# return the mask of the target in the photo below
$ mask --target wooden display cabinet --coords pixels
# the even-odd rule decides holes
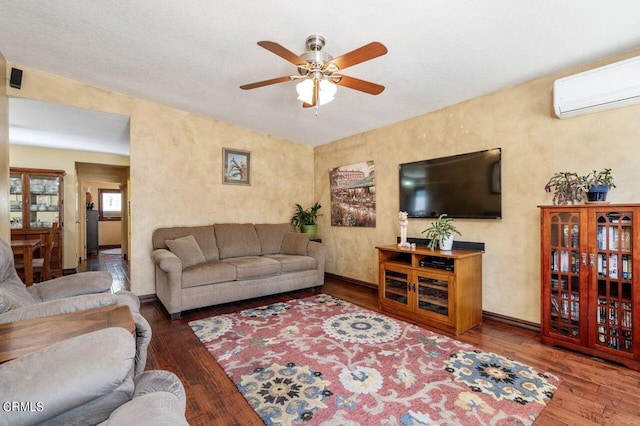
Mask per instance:
[[[54,246],[51,259],[51,273],[56,276],[61,276],[63,269],[63,178],[66,172],[59,170],[52,170],[21,168],[10,168],[9,202],[10,206],[11,236],[12,240],[40,238],[43,243],[47,241],[52,223],[57,221],[59,226],[55,236]],[[44,256],[43,252],[36,256]]]
[[[634,241],[640,241],[640,204],[589,204],[577,206],[541,206],[541,280],[542,292],[541,315],[541,341],[546,344],[560,346],[621,363],[635,370],[640,370],[640,315],[635,314],[640,298],[640,288],[634,275],[640,266],[640,251],[634,247]]]
[[[377,246],[379,257],[379,302],[382,310],[429,325],[442,330],[458,335],[481,323],[482,319],[482,252],[461,250],[444,251],[421,248],[414,250],[400,249],[396,246]]]

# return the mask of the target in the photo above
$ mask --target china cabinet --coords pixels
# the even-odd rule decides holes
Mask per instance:
[[[51,273],[59,277],[62,273],[63,265],[62,259],[63,247],[63,179],[66,172],[59,170],[52,170],[21,168],[10,168],[10,182],[9,195],[11,236],[12,240],[40,238],[43,242],[47,241],[48,235],[53,222],[58,222],[59,226],[54,241],[54,246],[51,258]]]
[[[633,273],[640,267],[640,250],[634,247],[634,242],[640,241],[640,204],[603,204],[599,203],[576,206],[541,206],[541,268],[542,292],[541,315],[541,341],[546,344],[561,346],[621,363],[636,370],[640,370],[640,319],[636,312],[640,297],[640,288]]]
[[[379,259],[379,302],[382,310],[458,335],[481,323],[482,319],[482,252],[463,250],[441,251],[419,247],[414,250],[405,250],[392,245],[377,247]]]

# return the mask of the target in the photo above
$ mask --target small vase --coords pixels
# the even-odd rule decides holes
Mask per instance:
[[[450,251],[452,249],[453,243],[453,235],[451,235],[445,238],[441,238],[439,241],[439,246],[440,250],[446,251]]]

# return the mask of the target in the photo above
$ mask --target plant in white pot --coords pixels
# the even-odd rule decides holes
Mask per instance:
[[[431,223],[430,227],[421,232],[430,240],[427,246],[432,250],[434,250],[437,244],[440,249],[447,251],[452,249],[453,241],[453,234],[455,233],[461,235],[453,223],[453,219],[446,217],[446,214],[441,214],[436,221]]]
[[[308,233],[311,239],[315,238],[317,230],[318,211],[321,207],[320,202],[315,202],[312,206],[306,209],[299,204],[296,204],[295,212],[290,221],[293,227],[304,233]]]

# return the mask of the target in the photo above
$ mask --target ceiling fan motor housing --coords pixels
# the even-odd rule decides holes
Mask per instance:
[[[319,35],[312,35],[307,38],[305,44],[307,50],[299,56],[306,61],[310,66],[298,67],[298,72],[302,75],[307,75],[311,73],[324,71],[324,75],[329,75],[338,69],[334,66],[323,69],[324,64],[326,64],[334,59],[330,54],[321,51],[325,44],[325,38]]]

